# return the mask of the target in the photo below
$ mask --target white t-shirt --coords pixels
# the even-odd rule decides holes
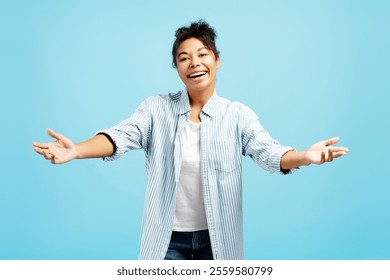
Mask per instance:
[[[200,165],[200,137],[201,123],[196,123],[189,120],[182,132],[183,146],[183,153],[181,169],[177,189],[175,214],[173,228],[174,231],[189,231],[187,232],[203,230],[208,228],[206,216],[201,182]]]

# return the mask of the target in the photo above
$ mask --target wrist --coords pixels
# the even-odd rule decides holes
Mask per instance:
[[[309,166],[312,162],[311,163],[310,158],[308,152],[309,151],[305,151],[304,153],[303,151],[302,165],[305,166]]]
[[[74,159],[83,159],[84,157],[82,151],[82,150],[79,144],[75,144],[74,147]]]

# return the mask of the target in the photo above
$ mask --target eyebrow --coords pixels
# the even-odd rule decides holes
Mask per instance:
[[[181,55],[188,55],[188,53],[184,51],[182,52],[181,52],[176,56],[179,57]],[[202,48],[198,48],[197,51],[198,52],[202,50],[203,49],[209,50],[208,49],[207,47],[200,47]]]

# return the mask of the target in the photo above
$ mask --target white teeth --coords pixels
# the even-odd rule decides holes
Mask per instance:
[[[189,77],[191,78],[199,76],[206,74],[206,72],[204,71],[200,72],[198,72],[190,74]]]

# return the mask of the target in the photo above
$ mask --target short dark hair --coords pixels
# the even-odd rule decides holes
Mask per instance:
[[[177,66],[176,59],[176,55],[179,48],[182,42],[186,40],[191,38],[195,38],[199,40],[209,49],[214,53],[216,59],[220,58],[219,57],[219,52],[216,48],[215,40],[217,37],[217,33],[208,23],[203,20],[199,20],[191,23],[190,26],[184,26],[177,29],[175,33],[176,38],[173,45],[172,50],[173,61],[172,66],[176,68]]]

